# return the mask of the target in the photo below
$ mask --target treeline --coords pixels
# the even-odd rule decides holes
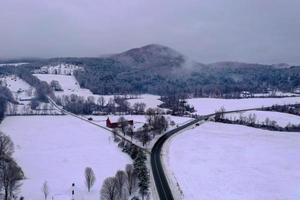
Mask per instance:
[[[9,102],[16,103],[14,99],[12,94],[8,88],[0,86],[0,124],[3,119],[5,114],[5,112],[7,108],[7,103]]]
[[[300,104],[296,104],[292,105],[274,105],[270,107],[264,107],[260,110],[267,111],[273,111],[286,113],[300,116]]]
[[[181,116],[187,114],[189,114],[195,112],[195,111],[194,107],[188,104],[186,100],[187,96],[185,95],[181,95],[176,94],[172,95],[163,96],[159,99],[163,102],[159,107],[164,108],[166,108],[170,110],[172,115],[177,115]]]
[[[107,100],[102,96],[96,98],[92,96],[87,97],[87,98],[73,94],[69,96],[65,95],[55,97],[55,102],[59,105],[63,106],[64,109],[75,114],[80,114],[89,115],[94,114],[98,115],[117,114],[144,114],[146,106],[145,103],[136,103],[132,105],[127,101],[129,97],[123,96],[115,96]]]
[[[146,104],[142,102],[137,102],[132,105],[126,100],[132,98],[125,95],[125,96],[116,95],[111,98],[107,100],[102,95],[97,98],[93,96],[88,96],[87,98],[73,94],[69,96],[65,95],[55,97],[55,102],[59,105],[63,106],[65,110],[66,110],[75,114],[91,115],[92,114],[98,115],[119,114],[140,114],[138,115],[146,114]],[[195,111],[193,107],[187,103],[183,96],[163,96],[160,100],[164,102],[158,107],[168,109],[163,112],[162,109],[154,110],[157,112],[165,114],[180,115],[180,116],[184,115],[189,114]]]
[[[105,179],[102,186],[100,194],[102,200],[111,200],[128,199],[129,197],[133,200],[139,200],[141,196],[143,200],[144,199],[149,196],[150,182],[150,177],[149,172],[147,168],[146,163],[147,158],[145,152],[131,142],[125,141],[114,135],[114,142],[118,142],[118,147],[122,149],[122,151],[126,153],[130,156],[133,161],[133,165],[130,164],[126,165],[125,171],[119,170],[114,177],[110,177]]]
[[[123,200],[130,198],[130,199],[139,200],[139,195],[143,199],[149,195],[149,174],[145,162],[146,158],[145,154],[141,151],[139,151],[136,156],[134,160],[134,165],[129,165],[131,164],[126,165],[125,171],[119,170],[114,177],[110,177],[105,179],[100,192],[101,200]]]
[[[7,105],[5,116],[18,116],[42,115],[63,115],[63,113],[62,113],[56,109],[55,109],[53,105],[48,103],[40,103],[37,101],[34,100],[30,103],[26,105],[20,104],[12,104],[12,103]],[[37,105],[32,105],[35,104]]]
[[[126,171],[131,171],[130,172],[132,178],[128,179],[129,183],[130,183],[128,188],[129,196],[134,196],[131,198],[136,200],[140,199],[136,195],[140,194],[142,198],[143,199],[149,195],[150,183],[150,179],[149,172],[147,168],[146,163],[147,158],[145,152],[136,146],[131,143],[127,142],[124,142],[123,145],[119,145],[120,148],[122,148],[122,151],[127,153],[134,160],[133,167],[130,165],[129,170],[128,169],[128,167],[126,167]],[[102,187],[103,188],[104,184]]]
[[[247,116],[243,116],[241,115],[238,119],[234,119],[226,118],[224,114],[225,113],[219,112],[215,114],[215,121],[218,122],[230,124],[234,124],[243,125],[251,127],[264,129],[272,131],[277,131],[296,132],[300,132],[300,124],[296,125],[292,124],[289,123],[286,127],[282,127],[277,124],[277,122],[268,118],[266,118],[264,122],[260,123],[257,122],[255,114],[250,114]]]

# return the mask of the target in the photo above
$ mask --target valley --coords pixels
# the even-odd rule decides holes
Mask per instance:
[[[23,170],[24,174],[18,194],[26,199],[38,200],[44,197],[41,188],[47,185],[49,198],[55,199],[67,199],[90,200],[99,199],[103,194],[107,181],[127,172],[128,165],[134,168],[139,176],[135,177],[132,191],[127,188],[129,179],[124,179],[123,199],[139,198],[162,199],[227,199],[256,199],[260,198],[273,199],[293,199],[297,198],[296,187],[285,187],[299,184],[297,158],[299,133],[300,117],[297,112],[300,96],[292,90],[283,90],[279,87],[268,93],[260,89],[251,91],[250,96],[242,96],[250,92],[238,91],[225,93],[210,89],[203,93],[203,85],[199,83],[200,90],[189,91],[174,90],[158,80],[160,90],[127,88],[125,79],[114,80],[113,84],[105,80],[110,72],[105,69],[108,65],[106,58],[96,59],[95,63],[101,63],[96,74],[105,71],[93,82],[87,82],[94,77],[87,74],[96,69],[94,64],[86,65],[94,60],[71,58],[70,63],[57,63],[52,61],[45,66],[44,62],[35,66],[29,64],[15,65],[2,65],[1,84],[7,97],[3,121],[0,125],[1,132],[10,137],[15,149],[13,157]],[[142,67],[148,70],[161,70],[167,66],[172,65],[171,70],[184,62],[184,57],[168,48],[150,45],[139,49],[135,49],[109,58],[115,60],[110,66],[114,68],[115,62],[135,66],[125,71],[137,70],[139,74]],[[88,166],[92,169],[96,179],[89,192],[86,186],[84,172]],[[237,66],[227,64],[221,69],[216,69],[220,64],[210,65],[212,72],[223,70],[235,70]],[[186,84],[174,81],[173,86],[186,88]],[[121,70],[116,77],[125,72],[123,66],[117,66]],[[259,66],[246,65],[246,71]],[[206,70],[204,65],[194,64],[202,70]],[[245,187],[250,187],[251,196],[247,198],[249,191]],[[276,111],[280,106],[284,107],[280,113]],[[74,61],[83,63],[75,66]],[[162,167],[152,168],[160,163]],[[147,60],[157,59],[154,63]],[[138,81],[140,85],[144,87],[144,83]],[[172,57],[171,62],[165,57]],[[109,77],[110,82],[115,77]],[[115,125],[110,127],[109,122]]]

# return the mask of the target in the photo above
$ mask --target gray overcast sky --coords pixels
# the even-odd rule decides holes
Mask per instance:
[[[0,57],[24,57],[28,56],[41,57],[72,56],[95,56],[123,51],[132,48],[152,43],[163,44],[174,48],[193,59],[204,63],[229,60],[238,61],[268,63],[279,63],[284,62],[292,64],[300,64],[300,0],[0,0]]]

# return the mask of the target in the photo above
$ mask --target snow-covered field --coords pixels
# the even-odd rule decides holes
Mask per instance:
[[[300,97],[287,97],[285,98],[260,98],[238,99],[227,99],[205,98],[196,98],[188,99],[187,102],[191,105],[193,105],[196,111],[196,113],[202,115],[214,113],[222,107],[224,107],[226,111],[255,108],[260,108],[263,106],[271,106],[276,104],[280,105],[289,104],[293,104],[300,103]]]
[[[30,98],[34,96],[34,89],[27,83],[18,77],[13,75],[14,76],[6,76],[1,78],[0,77],[1,85],[5,86],[11,91],[14,96],[15,99],[17,100],[26,99]]]
[[[50,199],[58,199],[62,196],[64,200],[71,199],[71,185],[74,181],[76,185],[76,195],[78,200],[92,200],[99,199],[99,193],[103,180],[107,177],[115,175],[116,171],[120,169],[124,169],[126,164],[131,162],[128,156],[120,151],[113,142],[110,133],[100,128],[70,116],[27,116],[25,117],[6,117],[0,125],[1,130],[12,138],[15,145],[15,150],[14,157],[25,172],[26,179],[23,183],[21,194],[27,199],[34,200],[39,200],[43,199],[41,189],[43,182],[47,181],[50,188]],[[92,167],[96,175],[96,182],[90,194],[88,194],[84,182],[84,169],[88,166]]]
[[[64,91],[60,92],[56,92],[55,94],[60,96],[61,95],[69,95],[74,94],[86,97],[88,96],[92,96],[93,95],[90,90],[81,88],[80,87],[79,83],[76,80],[74,76],[66,75],[45,74],[44,74],[35,74],[33,75],[43,81],[46,81],[49,85],[53,79],[59,82],[61,86]]]
[[[66,95],[68,96],[73,94],[86,98],[92,96],[95,98],[95,102],[101,96],[103,96],[107,104],[110,98],[113,98],[113,95],[96,95],[92,93],[89,89],[81,88],[74,76],[68,75],[47,74],[46,74],[34,74],[36,77],[43,81],[46,81],[49,85],[53,79],[59,82],[61,86],[64,91],[56,91],[55,94],[57,96],[61,96]]]
[[[144,95],[140,95],[140,97],[136,99],[131,99],[127,101],[132,105],[135,103],[145,103],[146,105],[146,109],[151,108],[157,108],[158,106],[158,105],[162,104],[162,101],[159,100],[160,96],[156,95],[146,94],[142,94]]]
[[[245,111],[245,112],[225,114],[225,118],[233,120],[237,120],[241,118],[239,117],[249,117],[251,114],[252,116],[255,115],[256,117],[256,123],[262,124],[263,123],[264,123],[267,118],[270,120],[275,121],[278,123],[276,124],[282,127],[286,127],[288,124],[295,125],[299,125],[300,123],[300,116],[298,116],[290,114],[277,112],[267,111]]]
[[[239,200],[276,199],[293,200],[300,199],[299,187],[300,183],[300,133],[281,133],[263,130],[237,125],[232,125],[210,122],[173,137],[168,148],[169,157],[165,159],[166,164],[175,176],[184,194],[185,199],[192,200],[219,200]]]

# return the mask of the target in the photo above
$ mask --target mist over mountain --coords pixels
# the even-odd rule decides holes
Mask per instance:
[[[139,68],[150,68],[155,70],[155,68],[172,70],[178,70],[180,73],[182,68],[188,69],[193,71],[197,71],[204,68],[248,68],[265,67],[284,68],[288,68],[291,66],[285,63],[272,64],[246,63],[242,62],[226,61],[204,64],[195,60],[191,60],[186,56],[175,50],[169,47],[157,44],[150,44],[145,46],[131,49],[122,53],[111,55],[106,57],[119,62],[126,66],[129,66]]]

